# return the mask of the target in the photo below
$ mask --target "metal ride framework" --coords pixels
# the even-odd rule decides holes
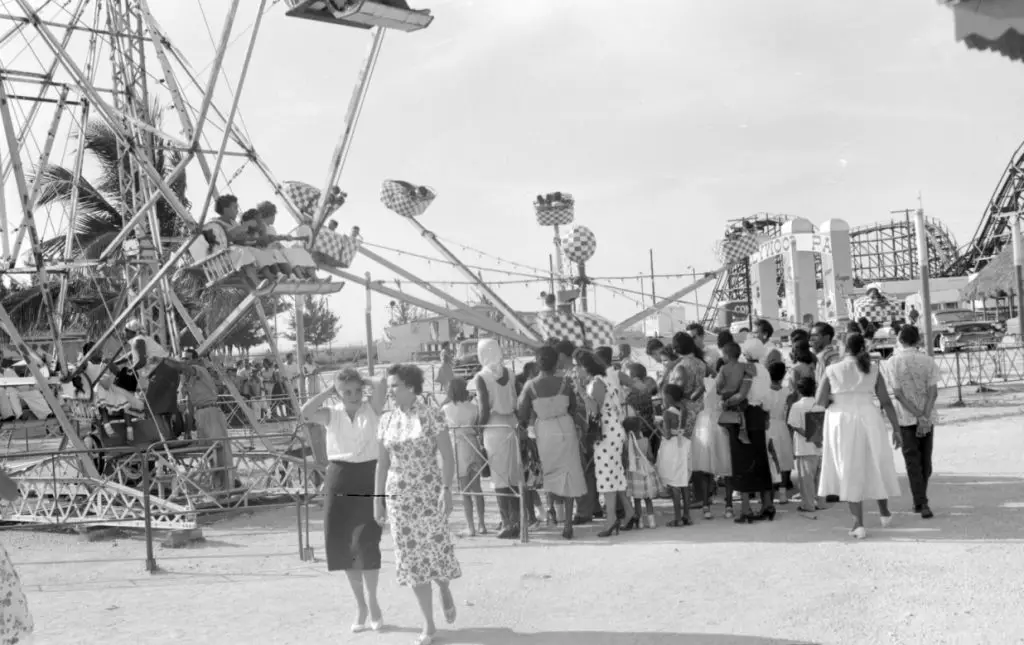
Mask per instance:
[[[259,442],[233,439],[235,486],[217,487],[210,442],[153,442],[145,452],[89,449],[82,438],[94,419],[92,401],[69,385],[110,339],[124,341],[119,332],[130,316],[140,318],[147,334],[163,337],[177,355],[181,333],[190,331],[206,355],[250,309],[255,309],[275,354],[279,354],[260,297],[269,295],[302,297],[338,291],[344,284],[307,276],[259,277],[228,251],[206,258],[196,253],[212,202],[247,167],[255,168],[298,221],[311,220],[307,246],[334,234],[319,230],[329,212],[329,199],[346,157],[386,28],[414,31],[430,24],[430,14],[384,2],[294,3],[287,15],[373,31],[370,53],[362,66],[326,183],[312,218],[302,213],[252,145],[239,116],[239,102],[265,14],[278,2],[246,3],[253,22],[240,31],[242,0],[231,0],[218,40],[209,34],[216,52],[204,81],[160,25],[147,0],[82,0],[75,2],[4,0],[0,19],[7,27],[0,35],[0,111],[7,149],[2,164],[4,190],[0,192],[1,275],[5,281],[28,275],[40,295],[59,373],[51,377],[28,345],[7,309],[0,303],[0,324],[23,359],[62,432],[61,452],[9,454],[4,466],[18,481],[23,495],[10,509],[9,520],[39,523],[105,523],[173,529],[194,528],[199,510],[244,506],[257,497],[304,494],[311,489],[306,444],[298,428],[283,438],[264,425],[229,380],[220,376]],[[85,259],[77,242],[79,211],[97,202],[84,175],[89,127],[98,121],[111,132],[116,143],[116,186],[104,185],[121,207],[119,231],[94,258]],[[75,367],[63,358],[63,333],[72,317],[68,306],[70,282],[82,276],[96,285],[110,325]],[[204,334],[174,288],[187,272],[203,276],[206,289],[243,291],[245,298],[211,333]],[[72,186],[66,208],[44,206],[41,194],[47,175],[70,155],[54,151],[61,140],[79,142],[63,181]],[[204,181],[202,202],[193,210],[177,189],[192,161],[199,165]],[[234,87],[227,80],[223,62],[230,44],[246,36],[245,56]],[[178,136],[165,131],[150,109],[162,99],[181,128]],[[156,214],[160,205],[176,214],[176,235],[166,236]],[[107,302],[97,276],[118,281],[123,293]],[[226,112],[214,100],[222,79],[231,98]],[[56,252],[42,238],[57,233],[64,239]],[[302,316],[298,316],[300,365],[302,358]],[[153,485],[140,491],[140,470]],[[212,144],[205,130],[218,129]],[[291,404],[298,410],[299,398],[291,392]],[[160,169],[157,159],[174,161]]]
[[[911,211],[905,211],[905,218],[852,228],[850,232],[854,285],[861,286],[878,281],[913,280],[919,278],[916,231]],[[750,320],[750,263],[744,258],[730,265],[727,272],[719,278],[702,321],[705,327],[712,328],[718,326],[721,310],[726,310],[726,324],[739,320]],[[954,238],[942,222],[934,218],[925,218],[925,224],[930,272],[931,276],[960,275],[953,272],[963,257],[958,252]],[[759,237],[771,237],[781,233],[783,225],[791,216],[763,213],[730,222],[725,230],[725,239],[732,239],[745,234],[753,234]],[[780,299],[786,295],[781,256],[776,262]],[[821,287],[822,273],[820,257],[815,257],[815,273],[817,284]],[[1007,224],[1003,241],[1009,240],[1009,228]]]

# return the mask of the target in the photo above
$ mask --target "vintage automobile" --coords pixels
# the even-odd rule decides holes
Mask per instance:
[[[456,377],[470,381],[482,367],[477,354],[479,339],[467,339],[459,342],[456,348],[456,353],[453,364],[453,372]]]
[[[932,312],[932,319],[933,328],[932,333],[933,346],[940,351],[945,352],[968,348],[979,348],[995,349],[1004,335],[992,322],[980,319],[974,312],[964,309],[954,309]]]

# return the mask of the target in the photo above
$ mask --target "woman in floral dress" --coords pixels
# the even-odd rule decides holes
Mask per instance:
[[[0,545],[0,645],[24,645],[31,642],[34,625],[32,617],[28,609],[26,598],[22,590],[19,576],[13,566],[5,549]],[[17,484],[4,472],[0,469],[0,497],[7,501],[15,501],[19,495]]]
[[[428,408],[422,399],[424,376],[417,366],[398,364],[388,370],[388,384],[396,408],[381,415],[379,423],[380,446],[375,485],[375,517],[382,526],[389,516],[395,549],[396,571],[399,584],[412,587],[424,619],[424,626],[415,644],[431,645],[435,634],[431,582],[438,585],[445,619],[450,625],[456,620],[456,605],[449,586],[449,581],[461,577],[461,568],[456,558],[448,523],[452,507],[452,493],[449,485],[454,475],[454,461],[449,431],[439,411]],[[441,467],[436,459],[439,452],[441,457]]]

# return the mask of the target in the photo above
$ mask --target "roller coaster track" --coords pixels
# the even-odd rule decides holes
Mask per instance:
[[[999,253],[1010,239],[1011,224],[1010,217],[1015,216],[1018,211],[1018,201],[1021,191],[1024,187],[1024,142],[1017,149],[1006,168],[984,212],[979,225],[971,241],[960,249],[957,258],[942,271],[942,276],[960,276],[975,273],[981,269]]]

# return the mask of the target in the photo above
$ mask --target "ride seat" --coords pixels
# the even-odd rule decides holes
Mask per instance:
[[[290,10],[286,11],[287,16],[324,22],[362,29],[379,27],[408,32],[418,31],[429,26],[434,19],[429,10],[411,10],[405,0],[286,0]]]

